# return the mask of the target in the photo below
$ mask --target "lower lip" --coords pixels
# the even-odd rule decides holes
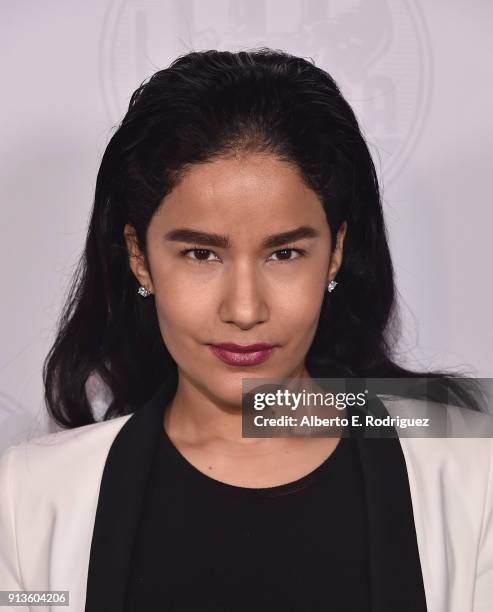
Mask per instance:
[[[269,349],[249,352],[233,352],[213,345],[209,345],[211,350],[220,360],[229,365],[240,366],[250,366],[257,365],[267,360],[273,352],[275,347]]]

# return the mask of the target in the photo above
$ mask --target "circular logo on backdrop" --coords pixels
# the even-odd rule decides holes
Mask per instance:
[[[113,0],[108,3],[100,41],[100,70],[101,88],[106,110],[112,123],[117,125],[125,113],[132,93],[144,80],[158,70],[167,67],[173,59],[192,50],[214,49],[235,51],[264,46],[280,49],[312,60],[332,75],[355,112],[373,155],[378,170],[388,184],[400,173],[419,140],[426,120],[431,90],[431,50],[426,26],[417,3],[404,0],[309,0],[213,0]]]

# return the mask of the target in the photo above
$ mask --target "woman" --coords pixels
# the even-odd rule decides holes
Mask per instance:
[[[314,379],[318,377],[366,378],[432,376],[465,403],[472,398],[450,375],[407,371],[392,360],[394,282],[375,170],[353,112],[329,75],[306,60],[264,49],[235,53],[213,51],[185,54],[134,92],[127,113],[107,147],[101,164],[84,256],[44,370],[48,411],[65,430],[9,449],[1,460],[0,589],[70,590],[70,610],[128,611],[160,606],[167,610],[341,610],[388,612],[485,612],[493,607],[493,493],[491,440],[397,438],[367,440],[351,427],[336,436],[242,438],[242,379],[247,378]],[[101,377],[113,396],[102,422],[96,422],[85,389],[90,375]],[[384,403],[376,402],[381,414],[388,414]]]

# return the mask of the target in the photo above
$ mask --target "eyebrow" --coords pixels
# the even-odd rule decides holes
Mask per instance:
[[[229,248],[232,244],[228,237],[213,233],[208,233],[187,228],[178,228],[168,232],[164,238],[169,241],[188,242],[208,246],[213,246],[219,248]],[[319,231],[310,226],[301,226],[292,230],[276,234],[269,235],[262,241],[262,248],[273,248],[285,245],[285,244],[306,238],[315,238],[320,236]]]

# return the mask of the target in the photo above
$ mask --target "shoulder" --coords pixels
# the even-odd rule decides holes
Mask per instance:
[[[383,400],[389,414],[406,419],[428,419],[427,425],[420,424],[400,429],[396,427],[406,463],[409,478],[415,490],[438,491],[452,503],[452,498],[460,497],[464,504],[474,506],[478,509],[485,504],[492,505],[493,453],[493,415],[479,412],[451,405],[422,400],[402,398],[387,400]]]
[[[480,412],[462,407],[425,400],[392,396],[379,396],[392,419],[400,439],[425,439],[435,440],[434,447],[445,449],[455,445],[451,440],[478,440],[478,451],[491,449],[493,437],[493,414]],[[468,447],[467,443],[462,445]]]
[[[449,609],[449,593],[445,593],[443,585],[436,581],[436,575],[448,576],[460,559],[460,570],[454,578],[454,589],[457,595],[457,609],[465,609],[474,598],[474,610],[490,611],[493,594],[493,454],[492,415],[446,404],[407,398],[387,401],[381,397],[389,415],[430,419],[431,429],[427,434],[420,426],[410,432],[405,429],[397,430],[405,461],[411,496],[413,513],[427,600],[433,609]]]
[[[121,428],[132,415],[125,416],[72,429],[60,431],[28,440],[9,447],[0,455],[0,482],[9,490],[15,485],[16,491],[32,492],[40,489],[47,490],[52,486],[58,489],[66,484],[79,481],[98,468],[102,469],[111,445]]]

